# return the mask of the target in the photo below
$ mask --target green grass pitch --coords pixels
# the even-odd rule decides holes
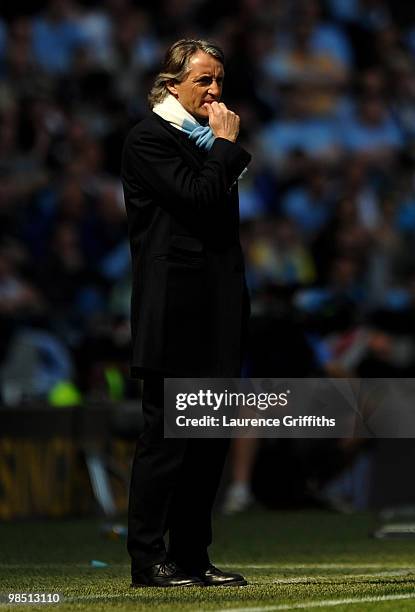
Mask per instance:
[[[294,512],[271,512],[257,510],[234,517],[220,517],[215,520],[215,543],[211,551],[211,560],[221,568],[230,568],[243,572],[249,581],[249,586],[230,588],[134,589],[129,588],[129,563],[124,540],[110,540],[102,536],[99,520],[24,521],[0,524],[0,592],[2,596],[1,610],[26,610],[93,611],[110,610],[138,612],[151,609],[159,612],[204,610],[208,611],[242,610],[246,612],[293,610],[380,611],[415,611],[415,540],[378,541],[369,536],[374,524],[374,518],[368,514],[342,515],[322,511]],[[10,605],[4,602],[8,592],[21,593],[61,593],[63,601],[54,605]],[[108,563],[108,567],[94,569],[90,563],[93,558]]]

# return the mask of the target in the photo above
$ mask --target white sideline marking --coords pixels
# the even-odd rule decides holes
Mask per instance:
[[[307,569],[374,569],[391,567],[390,568],[406,570],[415,570],[415,566],[402,566],[401,564],[387,563],[364,563],[360,564],[352,563],[307,563],[278,565],[272,564],[233,564],[217,564],[229,568],[252,569],[284,569],[288,570]]]
[[[371,596],[359,598],[351,598],[335,600],[328,600],[312,601],[293,604],[286,604],[258,607],[248,607],[228,608],[218,609],[209,612],[258,612],[285,611],[299,609],[306,609],[324,607],[333,607],[341,605],[349,605],[367,603],[413,599],[415,598],[415,593],[411,594],[406,594],[389,595],[377,596]]]
[[[414,573],[406,570],[391,570],[393,571],[388,571],[366,574],[360,574],[346,573],[331,575],[306,575],[293,577],[277,578],[271,580],[271,584],[293,584],[305,582],[311,583],[323,580],[327,582],[338,581],[339,579],[348,578],[360,579],[371,578],[393,577],[400,576],[408,576]],[[267,582],[262,582],[259,584],[269,584],[268,580]]]

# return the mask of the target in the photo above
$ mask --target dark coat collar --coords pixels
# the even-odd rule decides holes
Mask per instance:
[[[185,133],[171,125],[170,123],[155,113],[150,110],[149,118],[158,121],[174,138],[179,141],[183,148],[193,156],[199,165],[203,163],[207,156],[208,152],[205,150],[198,147],[195,143],[191,141]]]

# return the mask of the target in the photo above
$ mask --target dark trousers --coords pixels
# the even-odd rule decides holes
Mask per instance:
[[[129,503],[127,548],[132,559],[132,575],[145,568],[168,559],[174,561],[181,567],[189,572],[205,569],[209,563],[207,549],[212,540],[211,512],[229,445],[229,439],[164,439],[163,434],[163,378],[153,375],[145,378],[143,386],[143,403],[144,429],[138,441],[132,468]],[[167,552],[163,537],[168,530],[169,544]]]

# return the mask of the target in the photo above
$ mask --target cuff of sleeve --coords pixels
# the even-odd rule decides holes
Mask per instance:
[[[234,143],[223,138],[216,138],[209,153],[209,157],[213,156],[220,159],[225,164],[231,185],[239,176],[248,165],[252,156],[242,147],[238,143]]]

